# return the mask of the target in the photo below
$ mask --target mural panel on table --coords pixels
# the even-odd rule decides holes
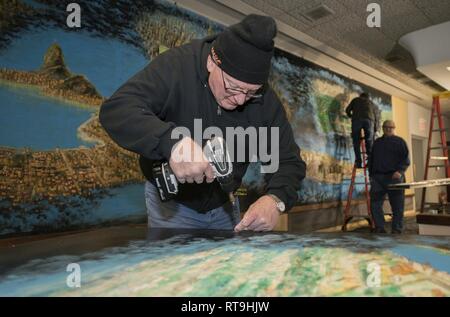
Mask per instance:
[[[5,0],[0,5],[0,235],[61,230],[72,228],[113,223],[145,220],[145,205],[143,195],[143,178],[137,165],[137,156],[116,146],[98,123],[98,109],[104,99],[109,97],[118,87],[160,53],[167,49],[220,31],[223,27],[164,1],[77,1],[81,8],[81,28],[69,28],[66,24],[68,1],[43,0],[37,1]],[[299,205],[340,199],[347,186],[341,179],[351,170],[351,159],[350,122],[343,114],[343,110],[350,100],[362,90],[370,91],[384,118],[391,116],[390,98],[386,95],[335,74],[277,49],[273,65],[271,83],[281,98],[291,121],[297,141],[308,164],[308,176],[299,195]],[[263,190],[264,184],[255,164],[248,171],[243,186],[250,200]]]
[[[15,267],[0,268],[0,296],[144,296],[221,296],[226,297],[255,296],[261,297],[318,296],[396,296],[442,297],[450,295],[450,238],[448,237],[351,235],[331,234],[302,235],[286,234],[257,234],[233,236],[222,232],[206,234],[184,233],[171,238],[163,238],[167,233],[153,231],[146,240],[133,241],[126,246],[113,247],[76,254],[59,254],[23,262]],[[70,288],[66,283],[69,273],[62,269],[69,263],[78,263],[82,269],[81,287]]]

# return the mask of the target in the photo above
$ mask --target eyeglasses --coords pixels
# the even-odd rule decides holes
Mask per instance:
[[[211,58],[216,65],[221,70],[221,74],[225,92],[229,97],[237,95],[244,94],[248,100],[249,99],[253,98],[254,99],[260,98],[263,96],[264,86],[255,91],[247,91],[237,88],[230,87],[226,82],[225,79],[223,70],[222,70],[213,57],[212,55]]]
[[[395,129],[395,126],[383,126],[384,129]]]

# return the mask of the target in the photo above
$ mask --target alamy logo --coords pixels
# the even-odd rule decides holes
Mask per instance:
[[[232,161],[241,162],[261,162],[262,164],[260,169],[261,173],[274,173],[278,171],[279,165],[279,127],[263,127],[258,128],[251,126],[245,129],[242,127],[227,127],[225,132],[226,136],[224,137],[221,128],[210,126],[203,131],[201,119],[194,119],[194,137],[191,136],[190,130],[186,127],[177,127],[172,130],[171,137],[174,141],[184,137],[188,137],[194,140],[197,144],[203,144],[202,140],[208,140],[214,137],[220,137],[225,139],[228,151]],[[192,161],[200,157],[201,153],[196,153],[197,149],[195,147],[193,153],[190,147],[183,148],[182,145],[172,157],[175,162]],[[269,138],[270,133],[270,144],[268,143]]]
[[[79,4],[77,3],[71,3],[67,5],[66,10],[66,11],[71,13],[67,16],[66,23],[69,28],[75,28],[73,27],[80,28],[81,26],[81,8]]]
[[[367,18],[366,22],[368,27],[371,28],[376,28],[374,27],[380,28],[381,26],[381,8],[380,4],[376,3],[371,3],[367,5],[367,7],[366,11],[370,13]]]
[[[79,264],[77,263],[71,263],[67,265],[66,271],[71,273],[67,276],[66,281],[66,285],[70,288],[80,288],[81,286],[81,268]]]
[[[373,288],[375,287],[377,288],[381,286],[381,268],[379,264],[374,262],[370,262],[367,266],[366,270],[368,274],[366,280],[366,284],[369,288]]]

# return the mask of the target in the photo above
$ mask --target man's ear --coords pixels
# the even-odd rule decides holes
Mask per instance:
[[[210,55],[208,55],[207,62],[207,69],[209,73],[211,73],[216,65],[215,64],[212,59]]]

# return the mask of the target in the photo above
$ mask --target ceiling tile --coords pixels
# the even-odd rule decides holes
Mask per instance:
[[[450,2],[447,0],[411,0],[409,1],[417,7],[422,9],[427,8],[440,8],[445,7],[450,8]]]
[[[274,7],[278,8],[286,12],[288,12],[293,8],[297,6],[303,2],[307,2],[309,1],[301,0],[266,0],[266,2]]]
[[[422,91],[426,90],[431,91],[429,87],[421,83],[385,60],[385,56],[391,51],[400,37],[405,34],[435,24],[450,20],[450,0],[241,0],[264,12],[329,46],[386,74]],[[381,7],[381,28],[370,28],[365,24],[368,14],[367,5],[373,2],[379,3]],[[301,15],[319,5],[323,4],[336,13],[313,22]]]
[[[270,16],[275,18],[276,17],[285,14],[284,11],[272,5],[266,0],[241,0],[244,2],[248,4]]]
[[[274,17],[277,18],[277,19],[289,25],[297,30],[305,32],[306,30],[311,28],[309,21],[302,17],[303,18],[295,18],[289,14],[285,13],[281,14],[283,15],[278,15]]]
[[[423,12],[428,18],[431,22],[432,25],[443,23],[449,21],[450,21],[450,2],[449,0],[444,8],[444,6],[440,7],[432,7],[423,9]]]
[[[311,0],[304,5],[298,6],[292,9],[291,13],[294,18],[303,19],[312,27],[319,25],[323,23],[326,23],[340,17],[344,16],[348,13],[348,9],[344,6],[337,0]],[[320,5],[324,5],[330,9],[334,12],[334,14],[323,18],[316,21],[310,21],[303,16],[306,12]]]
[[[366,21],[357,15],[352,13],[345,14],[345,18],[341,18],[339,17],[335,19],[325,23],[323,23],[313,28],[321,32],[335,35],[340,37],[344,33],[358,30],[366,27]]]
[[[404,35],[417,30],[425,28],[431,25],[430,21],[424,14],[420,12],[420,13],[409,14],[408,16],[400,15],[402,16],[395,16],[387,17],[381,20],[381,31],[387,36],[393,40],[397,41]]]
[[[263,12],[268,15],[273,16],[279,14],[280,16],[283,12],[282,10],[272,6],[267,0],[243,0],[241,1]]]
[[[359,30],[349,32],[342,35],[343,39],[356,46],[361,48],[368,53],[375,55],[376,57],[383,58],[388,54],[395,45],[395,41],[389,38],[377,29],[368,28],[364,28]]]
[[[369,13],[367,10],[368,3],[376,3],[380,4],[381,8],[381,18],[386,17],[393,16],[415,12],[419,11],[416,5],[415,5],[408,0],[351,0],[339,0],[346,8],[350,10],[354,13],[366,19]]]

